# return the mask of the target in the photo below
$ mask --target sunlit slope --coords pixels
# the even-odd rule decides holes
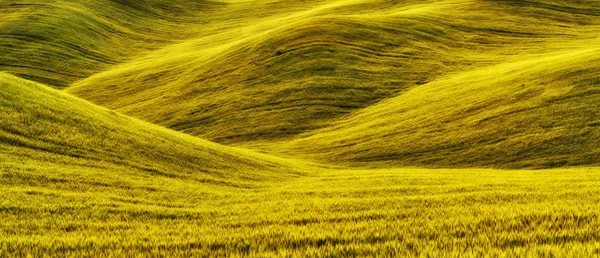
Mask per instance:
[[[0,2],[0,67],[0,71],[9,71],[20,76],[57,87],[64,87],[75,81],[89,76],[117,63],[122,62],[146,50],[158,48],[185,38],[194,33],[188,26],[207,20],[210,12],[215,12],[222,5],[206,1],[178,0],[174,1],[154,0],[132,1],[114,0],[50,1],[28,0],[6,0]]]
[[[276,180],[290,177],[292,173],[298,173],[289,162],[244,150],[222,146],[130,118],[71,96],[62,92],[9,75],[0,74],[0,158],[5,169],[23,176],[32,173],[32,178],[36,178],[52,168],[62,173],[73,174],[89,170],[101,171],[101,177],[119,177],[124,181],[140,177],[175,178],[200,183],[239,186],[247,185],[254,181]]]
[[[304,153],[322,160],[365,165],[481,167],[489,166],[501,168],[600,165],[600,48],[567,51],[527,58],[529,60],[498,65],[460,74],[432,82],[360,111],[351,117],[338,122],[332,127],[310,133],[288,145],[295,154]]]
[[[237,10],[233,16],[222,16],[221,24],[240,20],[235,28],[224,28],[212,34],[169,46],[76,83],[68,91],[91,101],[158,124],[220,142],[235,143],[262,140],[284,140],[298,134],[327,126],[333,120],[453,72],[462,71],[522,59],[524,54],[537,54],[573,48],[585,44],[600,33],[597,4],[552,3],[545,1],[526,2],[453,0],[424,2],[413,2],[373,1],[353,1],[315,2],[292,12],[275,9],[292,3],[287,1],[265,4],[254,1],[230,4],[227,8],[245,10],[248,16],[242,17]],[[222,27],[213,23],[206,26],[205,30],[212,30],[211,26]]]

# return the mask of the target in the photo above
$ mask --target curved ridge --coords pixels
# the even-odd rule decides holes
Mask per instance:
[[[222,146],[121,115],[117,113],[44,86],[9,75],[0,73],[0,117],[0,155],[3,163],[36,164],[40,167],[62,164],[76,170],[87,167],[101,167],[106,170],[128,175],[153,174],[170,178],[181,178],[197,182],[204,182],[249,187],[253,181],[288,177],[302,172],[294,165],[288,161],[242,149]]]
[[[280,150],[287,148],[289,154],[309,156],[325,162],[370,166],[421,166],[448,167],[545,168],[559,166],[600,165],[600,128],[593,121],[600,121],[600,115],[597,111],[600,100],[598,54],[600,50],[594,47],[545,55],[531,60],[504,64],[465,73],[435,81],[360,111],[353,116],[339,121],[334,126],[307,134],[288,144],[278,146]]]
[[[514,60],[521,54],[537,54],[568,49],[562,38],[569,37],[577,42],[591,38],[598,29],[593,18],[585,15],[579,18],[588,22],[588,26],[579,26],[580,21],[570,25],[571,14],[556,13],[554,17],[560,17],[562,24],[545,23],[511,10],[497,9],[494,2],[454,0],[423,4],[413,3],[396,6],[386,1],[344,1],[313,7],[312,9],[271,20],[261,21],[168,47],[139,59],[119,66],[76,83],[68,91],[97,103],[146,120],[222,143],[237,143],[285,140],[302,133],[328,126],[331,122],[390,97],[449,74]],[[493,21],[482,24],[478,14],[484,10],[497,12]],[[460,9],[464,12],[452,12],[453,17],[447,17],[448,10]],[[535,10],[555,11],[540,5]],[[390,8],[380,8],[383,3]]]
[[[0,14],[6,21],[0,23],[0,61],[0,71],[6,71],[59,88],[63,88],[76,81],[103,70],[109,66],[126,60],[143,52],[186,38],[190,34],[189,25],[207,18],[206,11],[213,9],[219,5],[206,1],[167,1],[129,1],[106,0],[100,1],[61,1],[48,2],[30,1],[4,1],[0,5]]]

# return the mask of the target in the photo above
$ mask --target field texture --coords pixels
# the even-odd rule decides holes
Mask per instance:
[[[173,0],[52,0],[0,0],[0,257],[460,257],[600,257],[600,2],[593,0],[564,1],[552,0],[300,0]]]
[[[33,168],[3,166],[2,186],[2,228],[0,242],[2,256],[144,256],[213,256],[354,257],[358,256],[435,257],[504,257],[527,256],[560,257],[591,257],[600,255],[600,169],[567,169],[536,171],[507,171],[472,169],[442,169],[438,170],[406,169],[319,171],[319,176],[311,176],[275,183],[265,183],[247,188],[220,186],[207,187],[205,183],[175,178],[130,178],[117,184],[97,169],[79,170],[79,177],[56,178],[64,169],[60,167],[47,167],[31,176]]]

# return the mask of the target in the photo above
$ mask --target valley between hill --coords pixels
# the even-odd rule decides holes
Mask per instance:
[[[588,257],[600,255],[600,3],[596,1],[512,0],[375,0],[299,1],[214,0],[72,1],[6,0],[0,6],[0,257],[226,256],[237,257],[332,257],[413,256],[417,257],[546,256]]]

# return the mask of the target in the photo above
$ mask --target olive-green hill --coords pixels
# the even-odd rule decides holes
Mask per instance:
[[[372,166],[393,165],[527,167],[598,164],[594,139],[595,108],[594,91],[570,90],[581,82],[590,89],[598,85],[593,56],[600,34],[600,3],[590,0],[571,2],[544,0],[518,1],[449,0],[429,1],[351,0],[329,1],[217,1],[191,2],[183,0],[172,2],[158,1],[128,2],[105,0],[101,2],[58,2],[12,1],[1,8],[7,19],[0,22],[2,57],[0,69],[25,78],[41,81],[111,110],[214,142],[243,146],[277,154],[298,156],[322,162]],[[494,105],[477,105],[478,101],[491,101],[502,97],[504,110],[521,110],[521,103],[544,103],[552,112],[538,113],[534,111],[510,113],[512,121],[491,120],[478,126],[463,126],[461,110],[475,109],[485,117],[499,113]],[[538,127],[520,127],[538,120],[573,129],[560,133],[552,129],[545,137],[530,137],[540,133]],[[557,97],[574,95],[561,104],[533,95],[525,99],[514,97],[526,90],[555,92]],[[576,130],[591,130],[591,136],[580,136]],[[523,73],[517,78],[502,69]],[[493,89],[504,89],[495,96],[487,94]],[[443,128],[423,122],[448,124]],[[525,136],[527,143],[515,144]],[[472,99],[461,101],[465,93]]]
[[[251,186],[252,182],[276,180],[293,177],[300,172],[291,162],[246,150],[223,146],[131,118],[76,98],[54,89],[9,75],[0,73],[0,146],[0,158],[3,168],[23,178],[31,176],[26,182],[47,174],[41,172],[53,168],[61,168],[54,174],[50,173],[50,177],[62,180],[71,180],[69,175],[73,176],[73,180],[85,179],[83,183],[92,184],[100,178],[106,177],[125,182],[156,178],[175,179],[204,184],[243,187]],[[90,170],[103,171],[99,174],[85,178],[84,172]]]
[[[128,1],[124,0],[94,0],[72,1],[65,0],[49,1],[25,0],[6,0],[0,2],[0,70],[9,71],[21,77],[30,79],[56,87],[63,88],[76,81],[101,71],[112,65],[129,60],[140,53],[182,40],[194,33],[190,26],[209,19],[208,14],[219,8],[220,4],[207,1],[177,0],[173,1],[153,0]]]
[[[373,166],[395,166],[537,168],[565,166],[598,165],[600,161],[600,44],[593,47],[547,54],[522,61],[483,68],[434,81],[360,111],[328,128],[309,133],[286,145],[297,155],[306,154],[328,162]],[[582,46],[595,45],[591,42]]]
[[[598,4],[590,1],[579,3],[560,3],[540,0],[527,2],[452,0],[422,2],[364,1],[349,0],[332,2],[314,1],[293,13],[279,9],[290,1],[265,2],[230,2],[225,9],[246,11],[223,13],[220,20],[206,25],[207,31],[240,20],[237,27],[227,28],[177,44],[170,45],[129,62],[125,62],[74,84],[67,91],[90,101],[151,122],[218,142],[241,144],[258,141],[286,140],[298,134],[326,127],[337,119],[431,81],[455,74],[553,52],[571,49],[596,40],[599,32]]]
[[[170,257],[387,257],[592,257],[600,255],[600,2],[596,0],[197,0],[2,0],[0,4],[0,257],[127,257],[131,256]]]

